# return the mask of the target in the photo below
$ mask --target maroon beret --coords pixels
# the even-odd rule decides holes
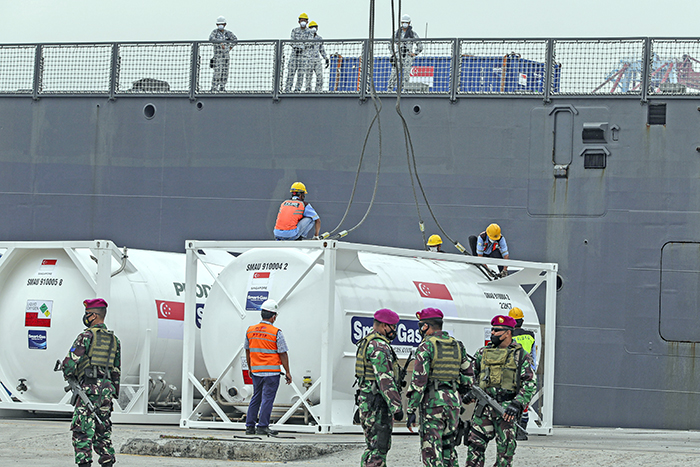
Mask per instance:
[[[426,308],[416,313],[416,315],[419,320],[432,319],[442,319],[444,316],[442,311],[436,308]]]
[[[107,303],[104,299],[100,298],[95,298],[97,299],[88,299],[84,300],[83,304],[84,304],[86,311],[87,309],[96,308],[107,308],[108,304]]]
[[[516,320],[509,316],[498,315],[492,319],[491,324],[492,327],[501,327],[513,329],[516,325]]]
[[[392,325],[396,325],[400,319],[397,313],[389,309],[384,308],[379,310],[374,313],[374,319],[380,322]]]

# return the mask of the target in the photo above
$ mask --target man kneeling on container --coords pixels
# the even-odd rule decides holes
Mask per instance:
[[[254,392],[249,405],[246,420],[246,434],[254,434],[277,435],[277,432],[269,428],[271,412],[280,380],[280,364],[284,367],[286,383],[290,385],[292,381],[287,353],[288,349],[281,330],[273,326],[278,314],[278,305],[275,300],[267,299],[261,306],[261,322],[248,328],[244,345],[249,369],[253,380]]]

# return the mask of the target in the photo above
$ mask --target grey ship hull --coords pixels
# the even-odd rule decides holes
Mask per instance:
[[[696,304],[700,232],[698,101],[691,99],[667,99],[667,124],[647,126],[647,106],[632,98],[559,98],[554,104],[544,105],[541,98],[511,98],[500,96],[462,99],[453,104],[446,99],[404,98],[403,103],[418,159],[419,172],[434,211],[447,232],[466,245],[467,235],[479,233],[489,222],[498,221],[508,239],[512,258],[559,263],[563,284],[558,296],[554,423],[570,425],[697,429],[700,418],[700,374],[695,344],[700,338]],[[294,180],[305,182],[326,231],[338,222],[349,198],[362,142],[375,109],[348,97],[302,97],[274,101],[268,97],[202,98],[131,97],[110,101],[102,97],[7,97],[0,99],[0,236],[5,240],[55,240],[108,238],[132,248],[183,251],[184,239],[270,239],[277,208]],[[384,98],[382,117],[383,158],[376,204],[363,226],[348,237],[349,241],[413,248],[422,248],[400,123],[390,98]],[[581,141],[583,123],[608,122],[606,169],[583,169],[583,149],[595,146]],[[359,193],[346,227],[354,226],[366,209],[374,182],[377,140],[375,131],[370,139],[368,160],[362,173]],[[552,159],[568,152],[574,154],[566,178],[554,178]],[[562,139],[552,133],[557,108],[572,106],[577,111],[556,124]],[[144,119],[143,108],[149,102],[157,107],[154,119]],[[423,205],[422,212],[430,233],[437,232]],[[612,141],[610,127],[619,126],[618,141]]]

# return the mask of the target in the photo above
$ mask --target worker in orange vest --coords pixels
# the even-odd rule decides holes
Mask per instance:
[[[300,182],[294,182],[290,188],[291,198],[282,202],[278,213],[274,230],[274,235],[277,240],[298,240],[308,238],[313,226],[315,230],[313,239],[319,239],[321,222],[319,216],[311,205],[304,201],[307,191],[305,185]]]
[[[271,412],[276,394],[279,385],[281,372],[280,365],[284,366],[286,384],[291,384],[292,378],[289,367],[288,348],[281,330],[274,326],[278,313],[278,305],[275,300],[267,299],[261,306],[261,322],[248,328],[244,345],[250,374],[253,380],[254,392],[249,404],[246,420],[246,434],[262,434],[270,436],[274,436],[279,433],[269,428]]]

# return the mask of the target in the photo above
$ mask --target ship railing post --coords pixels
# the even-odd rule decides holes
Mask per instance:
[[[118,75],[117,71],[119,64],[119,43],[113,43],[112,45],[111,66],[110,71],[109,94],[109,100],[116,100],[116,94]]]
[[[184,321],[183,352],[182,358],[181,411],[180,427],[188,428],[187,422],[193,407],[193,386],[190,380],[190,375],[194,373],[195,347],[195,320],[196,308],[197,260],[195,242],[187,240],[186,245],[185,305]]]
[[[370,73],[373,75],[373,69],[369,69],[374,65],[369,63],[369,47],[373,47],[372,42],[371,44],[368,38],[363,41],[363,49],[361,57],[360,70],[361,75],[360,84],[360,101],[362,102],[366,101],[367,97],[366,95],[368,80]]]
[[[42,56],[43,52],[43,46],[40,44],[37,44],[35,51],[34,70],[32,92],[32,97],[35,101],[39,99],[39,95],[41,88],[41,84],[43,72],[43,60]]]
[[[333,398],[333,375],[334,369],[333,365],[334,349],[333,341],[336,311],[335,306],[335,290],[337,241],[323,242],[324,254],[323,286],[325,299],[321,340],[321,373],[323,381],[320,396],[322,407],[320,416],[322,424],[318,427],[321,433],[330,433],[332,428]]]
[[[189,101],[196,101],[196,94],[198,82],[199,56],[199,43],[195,41],[192,45],[191,60],[190,86],[189,95]]]
[[[277,39],[276,44],[275,60],[273,76],[273,84],[272,97],[274,101],[279,101],[279,91],[281,79],[282,63],[282,41]]]
[[[461,62],[460,58],[461,54],[461,43],[459,39],[455,38],[452,45],[452,65],[451,69],[450,92],[450,100],[453,104],[457,99],[457,94],[461,72]]]
[[[95,240],[95,247],[98,264],[96,282],[96,287],[95,291],[96,297],[103,298],[109,304],[111,299],[110,288],[112,267],[111,269],[112,259],[112,255],[111,242],[103,240]]]
[[[652,41],[648,36],[644,40],[644,45],[641,74],[642,72],[641,99],[641,103],[644,104],[648,102],[648,97],[650,81],[651,65],[652,55],[651,51]]]
[[[553,72],[554,60],[554,40],[551,38],[547,40],[546,46],[545,69],[544,98],[544,103],[547,104],[551,102],[551,93],[553,78],[554,70]]]

